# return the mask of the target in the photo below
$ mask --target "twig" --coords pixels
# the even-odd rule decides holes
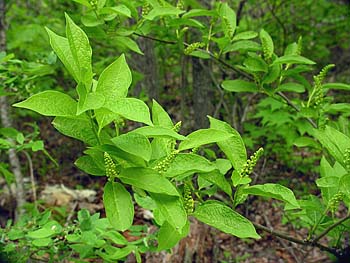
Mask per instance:
[[[329,232],[333,229],[347,220],[350,219],[350,215],[347,215],[347,216],[341,219],[335,223],[330,226],[326,229],[319,235],[314,239],[313,238],[312,242],[317,242]]]
[[[34,172],[32,160],[29,154],[25,151],[23,151],[23,152],[27,159],[29,166],[29,171],[31,183],[33,198],[35,206],[37,205],[37,200],[36,187],[34,175]]]
[[[298,112],[300,112],[300,109],[282,92],[277,92],[278,97],[279,96],[283,99],[284,99],[287,104]],[[305,117],[308,122],[315,128],[317,128],[317,126],[315,122],[310,118],[309,117]]]
[[[69,224],[69,223],[71,220],[77,207],[78,207],[78,202],[76,202],[78,201],[74,202],[73,206],[68,216],[67,215],[66,223],[64,225],[66,228]]]
[[[322,250],[330,253],[337,257],[341,257],[343,253],[340,250],[333,248],[328,247],[317,242],[314,242],[306,240],[302,240],[288,235],[282,232],[277,231],[254,222],[253,223],[253,224],[256,228],[264,231],[269,233],[274,236],[287,240],[294,243],[299,244],[306,246],[317,247]]]

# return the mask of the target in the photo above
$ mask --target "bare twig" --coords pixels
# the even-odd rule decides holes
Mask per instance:
[[[266,227],[257,223],[253,222],[253,226],[254,225],[256,229],[262,230],[269,233],[274,236],[287,240],[294,243],[299,244],[306,246],[317,247],[322,250],[330,253],[339,258],[343,255],[342,251],[334,248],[331,248],[317,242],[311,242],[313,241],[299,239],[288,235],[288,234],[274,230],[271,228]]]
[[[34,172],[32,160],[29,154],[25,151],[23,151],[23,152],[27,159],[29,166],[29,170],[31,183],[33,198],[35,206],[36,206],[37,202],[36,185],[34,176]]]

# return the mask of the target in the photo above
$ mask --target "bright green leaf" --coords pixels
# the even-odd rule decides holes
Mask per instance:
[[[227,206],[221,203],[217,202],[206,202],[199,206],[198,206],[193,215],[200,221],[216,228],[226,233],[236,236],[240,238],[254,238],[258,239],[261,237],[257,234],[253,225],[250,221]]]
[[[129,193],[122,184],[115,182],[107,182],[104,188],[103,201],[105,208],[107,217],[112,226],[118,230],[123,231],[127,229],[132,225],[134,214],[134,208],[131,197]]]
[[[77,102],[72,98],[68,95],[57,91],[45,91],[34,95],[23,101],[15,104],[12,106],[29,109],[39,113],[45,116],[74,116],[76,112],[77,106]]]

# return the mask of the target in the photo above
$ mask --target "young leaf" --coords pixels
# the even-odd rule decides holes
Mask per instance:
[[[124,134],[114,138],[111,141],[119,148],[124,151],[129,153],[140,157],[146,161],[148,162],[150,160],[152,153],[151,145],[148,139],[143,135],[136,133],[129,133],[131,132]]]
[[[350,138],[343,133],[329,126],[326,126],[324,130],[316,130],[315,128],[315,136],[320,142],[336,160],[336,161],[344,166],[344,159],[343,161],[345,150],[350,147]]]
[[[254,238],[258,239],[261,237],[257,234],[253,225],[250,221],[227,206],[221,203],[217,202],[211,202],[209,201],[197,207],[193,215],[200,221],[216,228],[226,233],[236,236],[240,238]]]
[[[79,157],[74,164],[81,170],[87,173],[88,174],[97,176],[101,176],[105,175],[105,170],[98,166],[95,162],[94,158],[88,155],[86,155]]]
[[[232,195],[232,192],[230,184],[227,181],[224,175],[222,174],[217,170],[215,170],[215,171],[207,173],[201,173],[199,176],[204,179],[216,185],[220,188],[226,193],[230,196]]]
[[[246,162],[247,156],[246,149],[243,140],[238,132],[234,129],[227,123],[216,119],[209,116],[210,126],[212,128],[230,133],[232,136],[230,139],[217,143],[221,150],[225,153],[226,157],[230,160],[233,166],[236,170],[240,170]]]
[[[278,184],[274,184],[268,183],[266,184],[249,186],[243,189],[243,193],[274,198],[285,202],[288,203],[296,208],[300,207],[295,197],[293,192],[288,188]]]
[[[298,55],[286,55],[281,57],[280,57],[274,60],[273,63],[274,64],[304,64],[311,65],[316,64],[316,63],[302,56]]]
[[[286,83],[279,85],[277,89],[276,88],[276,92],[280,91],[291,92],[301,93],[305,92],[305,87],[302,85],[298,83]]]
[[[132,133],[136,133],[141,134],[149,138],[163,138],[181,140],[186,140],[186,137],[181,135],[177,133],[173,130],[168,128],[165,128],[157,126],[145,126],[131,131]]]
[[[81,81],[79,73],[79,68],[76,62],[73,57],[69,44],[68,39],[60,36],[54,33],[54,32],[47,28],[45,28],[49,36],[50,40],[50,44],[52,48],[53,49],[68,71],[73,77],[78,84]]]
[[[152,126],[153,125],[150,118],[150,114],[148,106],[142,101],[138,99],[134,98],[121,98],[116,100],[111,104],[105,105],[106,108],[113,112],[118,114],[127,119],[147,124]]]
[[[157,125],[166,128],[172,129],[174,125],[169,115],[168,114],[157,101],[153,100],[152,109],[152,118],[154,125]]]
[[[92,50],[88,38],[82,29],[76,25],[70,17],[65,13],[66,19],[66,33],[68,40],[71,52],[76,63],[79,69],[79,79],[85,84],[88,91],[89,91],[92,81],[92,77],[93,75],[92,70],[92,66],[91,62]]]
[[[117,99],[126,97],[128,90],[132,80],[131,72],[126,62],[124,55],[121,55],[118,59],[106,68],[100,75],[96,89],[96,92],[102,94],[106,99],[105,103],[107,108],[112,105]]]
[[[259,92],[259,90],[256,84],[252,82],[245,81],[243,80],[238,79],[234,80],[227,80],[223,81],[221,85],[223,89],[233,92]]]
[[[160,228],[158,234],[158,240],[157,238],[158,244],[158,250],[160,251],[173,248],[181,239],[187,236],[190,228],[189,220],[186,224],[182,229],[177,229],[172,225],[166,221],[165,221],[161,227]]]
[[[176,177],[181,176],[182,179],[186,176],[196,173],[204,173],[211,172],[217,169],[217,167],[210,162],[205,158],[201,156],[195,154],[189,153],[181,153],[176,156],[174,160],[170,165],[166,172],[163,174],[167,177]]]
[[[187,140],[182,141],[179,146],[179,150],[181,151],[197,147],[204,145],[222,141],[226,140],[233,136],[233,135],[224,131],[213,129],[202,129],[195,131],[190,134],[186,137],[188,139]]]
[[[49,90],[36,94],[21,102],[13,104],[14,107],[26,108],[34,111],[45,116],[74,116],[76,112],[77,106],[77,102],[72,98],[68,95],[57,91]]]
[[[185,12],[186,11],[179,10],[178,8],[169,6],[168,7],[164,7],[158,6],[160,7],[156,7],[149,12],[144,18],[148,20],[153,20],[157,17],[162,16],[179,15]]]
[[[107,182],[104,188],[103,201],[105,207],[106,215],[111,225],[118,230],[123,231],[129,228],[132,224],[134,216],[134,208],[131,197],[129,193],[122,184],[115,182]]]
[[[86,89],[82,83],[79,83],[76,89],[79,96],[79,99],[77,107],[77,111],[76,115],[79,115],[84,112],[91,109],[98,109],[102,107],[105,101],[105,99],[103,95],[95,92],[88,93]]]
[[[91,126],[91,122],[86,118],[83,118],[79,116],[75,117],[56,117],[53,121],[52,123],[57,130],[61,133],[65,135],[82,141],[90,145],[98,145],[99,143],[93,130]]]
[[[171,196],[162,194],[150,193],[150,195],[152,198],[156,203],[159,210],[161,214],[168,223],[178,230],[183,228],[186,224],[188,220],[187,219],[187,214],[185,210],[181,199],[178,197]]]
[[[148,168],[134,167],[123,169],[119,175],[119,177],[122,182],[142,189],[154,193],[158,193],[173,196],[180,196],[174,185],[170,181],[163,177],[156,171],[152,169]]]

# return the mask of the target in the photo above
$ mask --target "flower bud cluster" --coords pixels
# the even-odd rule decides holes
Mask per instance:
[[[194,201],[192,195],[191,187],[189,183],[185,183],[184,186],[183,201],[184,199],[184,207],[187,213],[187,214],[191,214],[193,212],[194,208]]]
[[[177,3],[176,8],[177,8],[181,10],[185,9],[184,8],[184,2],[182,0],[178,0]]]
[[[344,198],[345,196],[343,192],[339,192],[333,196],[329,201],[328,205],[331,212],[333,214],[337,211],[340,203]]]
[[[255,166],[260,157],[262,156],[263,152],[263,148],[259,148],[247,161],[244,165],[240,172],[240,176],[243,177],[248,176],[252,173]]]
[[[142,7],[142,15],[143,17],[147,15],[151,10],[151,5],[146,1],[145,1]]]
[[[92,8],[96,10],[97,9],[98,1],[99,0],[90,0],[89,2]]]
[[[318,75],[313,77],[314,80],[313,93],[310,104],[315,108],[316,108],[323,105],[324,99],[324,93],[322,85],[322,83],[330,69],[331,69],[336,65],[332,64],[329,64],[322,69]]]
[[[118,175],[115,163],[114,162],[110,155],[106,152],[104,154],[104,159],[105,165],[106,175],[108,178],[108,180],[113,180]]]
[[[191,44],[184,50],[184,54],[187,55],[191,54],[194,51],[199,48],[200,48],[204,47],[204,43],[200,42],[195,42]]]
[[[347,148],[345,151],[344,155],[343,159],[344,157],[344,161],[345,167],[348,173],[350,173],[350,148]]]
[[[223,18],[227,31],[228,37],[231,37],[234,33],[234,31],[229,20],[226,16],[221,17]]]
[[[174,150],[164,159],[157,163],[155,167],[153,169],[157,171],[161,174],[164,174],[168,169],[171,163],[172,163],[179,152],[178,150]]]

